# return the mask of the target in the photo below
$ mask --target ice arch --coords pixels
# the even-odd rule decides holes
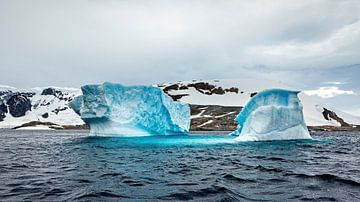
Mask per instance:
[[[311,137],[309,133],[303,117],[302,105],[297,95],[298,95],[299,91],[292,91],[280,89],[269,89],[261,92],[255,95],[243,109],[235,119],[239,124],[237,129],[231,134],[238,136],[234,140],[241,141],[255,141],[278,140],[301,139],[310,139]]]

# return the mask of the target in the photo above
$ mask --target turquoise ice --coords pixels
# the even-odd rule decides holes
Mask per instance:
[[[238,129],[231,134],[239,136],[234,139],[240,141],[255,141],[278,140],[301,139],[312,139],[309,133],[303,117],[302,105],[298,97],[298,91],[293,91],[278,89],[272,89],[263,91],[254,96],[238,115],[235,120],[238,122]]]
[[[159,88],[150,86],[133,86],[127,87],[122,85],[105,82],[104,84],[98,85],[86,85],[81,88],[84,95],[78,97],[71,102],[70,105],[90,127],[90,135],[99,136],[139,136],[162,135],[171,135],[188,134],[190,125],[190,109],[188,104],[174,101]]]

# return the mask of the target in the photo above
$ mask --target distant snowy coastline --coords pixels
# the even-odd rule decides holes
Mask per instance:
[[[236,129],[235,117],[256,93],[268,88],[279,88],[293,90],[297,90],[287,86],[282,83],[270,80],[238,79],[232,79],[228,80],[196,80],[185,82],[179,82],[165,83],[156,85],[175,100],[190,104],[191,112],[191,130],[232,130]],[[0,128],[17,128],[42,129],[46,128],[55,129],[82,129],[87,127],[81,119],[69,106],[69,102],[77,96],[81,95],[81,90],[73,88],[49,87],[40,87],[29,89],[19,89],[8,86],[0,85]],[[304,93],[300,93],[299,97],[303,105],[305,122],[310,128],[328,130],[360,130],[360,117],[353,116],[336,109],[329,106],[322,100]]]

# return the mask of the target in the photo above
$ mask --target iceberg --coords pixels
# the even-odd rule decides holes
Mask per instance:
[[[261,92],[255,95],[242,110],[235,119],[238,123],[238,128],[231,134],[239,136],[234,139],[237,141],[258,141],[279,140],[302,139],[312,139],[309,133],[303,117],[302,105],[298,97],[299,91],[292,91],[280,89],[269,89]]]
[[[90,127],[90,136],[140,136],[163,135],[180,135],[189,133],[190,124],[190,109],[188,104],[174,101],[159,88],[150,86],[131,86],[127,87],[120,84],[115,84],[106,82],[100,85],[86,85],[81,88],[83,95],[75,98],[69,105]]]

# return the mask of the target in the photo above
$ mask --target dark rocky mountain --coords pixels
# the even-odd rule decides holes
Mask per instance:
[[[191,121],[191,130],[200,130],[205,131],[218,130],[227,131],[236,130],[237,124],[235,120],[236,116],[241,112],[242,107],[223,106],[215,105],[190,105],[192,118]]]
[[[18,117],[25,116],[26,112],[31,110],[31,102],[29,98],[31,98],[33,94],[29,93],[28,94],[24,93],[14,93],[6,102],[5,108],[7,106],[9,110],[9,113],[14,117]]]

